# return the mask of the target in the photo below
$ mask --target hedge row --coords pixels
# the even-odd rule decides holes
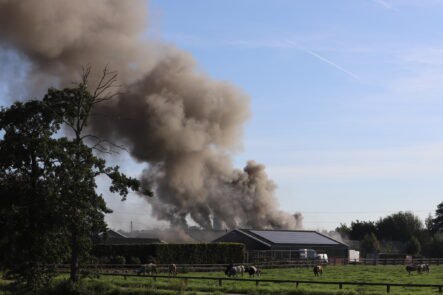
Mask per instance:
[[[95,245],[92,252],[95,257],[114,257],[121,256],[125,257],[126,261],[129,261],[135,257],[140,259],[141,263],[151,262],[153,257],[157,263],[162,264],[174,263],[181,264],[222,264],[243,262],[245,254],[245,245],[238,243],[217,243],[215,244],[156,244],[134,245],[111,245],[103,244]]]

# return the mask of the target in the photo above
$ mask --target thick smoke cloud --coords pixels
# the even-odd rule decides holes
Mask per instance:
[[[300,226],[300,216],[279,211],[275,194],[275,185],[266,175],[264,166],[250,161],[243,170],[234,170],[230,156],[240,148],[243,123],[250,117],[248,96],[230,83],[216,81],[201,72],[190,55],[171,46],[157,42],[142,42],[140,38],[147,25],[147,2],[140,0],[83,0],[79,1],[61,0],[0,0],[0,46],[16,51],[29,61],[31,66],[27,86],[34,91],[43,85],[69,86],[72,81],[78,80],[79,69],[86,64],[90,64],[96,69],[101,69],[107,65],[119,72],[122,93],[112,102],[97,109],[92,126],[93,131],[106,138],[125,144],[135,159],[148,164],[141,177],[143,185],[154,190],[156,197],[147,199],[153,207],[153,212],[158,219],[170,221],[171,225],[186,227],[189,217],[204,228],[220,227],[293,228]],[[94,75],[89,84],[94,84]]]

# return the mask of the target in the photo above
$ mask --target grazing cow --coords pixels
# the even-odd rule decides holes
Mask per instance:
[[[137,275],[146,274],[150,275],[155,274],[157,274],[157,270],[156,265],[157,264],[151,263],[143,265],[137,270]]]
[[[260,276],[261,271],[258,267],[252,266],[245,268],[245,271],[250,274],[248,275],[251,277],[256,276]]]
[[[420,274],[424,272],[429,273],[429,265],[427,264],[419,264],[417,267],[417,272],[420,273]]]
[[[405,268],[409,275],[410,274],[413,272],[418,271],[418,266],[414,264],[409,264],[411,265],[407,265],[406,268]]]
[[[241,274],[242,277],[246,268],[242,265],[234,266],[233,264],[229,264],[231,265],[228,265],[225,271],[225,274],[229,277],[234,276],[238,276],[236,275]]]
[[[320,265],[316,265],[315,267],[314,265],[313,272],[315,276],[319,276],[322,275],[323,271],[323,267]]]
[[[169,275],[176,276],[177,274],[177,268],[176,264],[170,264],[169,267]]]

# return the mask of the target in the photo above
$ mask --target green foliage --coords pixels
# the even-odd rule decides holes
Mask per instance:
[[[62,147],[63,164],[58,171],[60,176],[59,181],[60,193],[63,197],[64,210],[63,214],[64,218],[63,223],[66,229],[66,234],[70,247],[70,262],[71,268],[70,277],[72,281],[78,280],[79,262],[87,261],[92,244],[91,237],[107,229],[104,220],[104,214],[112,212],[107,208],[102,195],[96,193],[96,176],[105,175],[109,177],[111,181],[109,189],[112,193],[118,193],[124,201],[130,189],[138,191],[139,185],[138,180],[126,176],[120,172],[119,167],[107,167],[104,159],[98,157],[93,153],[93,149],[103,152],[107,151],[104,140],[94,135],[86,133],[91,113],[96,105],[109,99],[106,95],[115,80],[115,74],[109,75],[106,69],[97,87],[90,93],[87,88],[89,68],[84,75],[82,82],[76,88],[67,88],[62,90],[50,89],[42,101],[72,133],[72,138],[63,138]],[[86,139],[96,142],[91,148],[85,143]]]
[[[214,264],[242,262],[244,258],[244,244],[222,243],[217,243],[215,244],[160,244],[156,245],[156,257],[164,263],[173,263],[186,264],[190,263],[199,264]]]
[[[137,245],[95,245],[92,253],[98,257],[108,257],[123,256],[128,260],[132,257],[136,257],[140,259],[141,263],[149,263],[151,255],[156,258],[157,263],[166,264],[170,263],[187,264],[217,264],[242,262],[244,258],[245,249],[243,244],[233,243],[218,243],[216,244],[159,244]]]
[[[89,253],[92,246],[91,237],[106,229],[104,214],[112,212],[107,208],[103,196],[96,192],[96,176],[105,175],[111,179],[110,192],[119,194],[124,200],[130,190],[138,190],[139,181],[121,174],[119,167],[107,167],[105,160],[95,155],[94,150],[106,151],[102,139],[86,132],[91,112],[96,104],[106,101],[109,97],[100,96],[108,91],[116,76],[108,76],[106,70],[97,87],[91,94],[87,89],[88,70],[79,86],[62,90],[50,89],[42,101],[31,101],[24,103],[16,103],[8,108],[0,109],[0,134],[4,134],[0,141],[0,209],[0,264],[12,271],[17,281],[25,281],[28,287],[35,290],[48,283],[51,273],[44,266],[69,260],[71,267],[71,281],[77,281],[81,262],[89,262]],[[72,137],[61,137],[58,132],[63,125]],[[92,147],[86,144],[86,139],[90,142],[95,142]]]
[[[351,233],[351,227],[348,226],[344,223],[340,223],[340,226],[335,229],[336,233],[337,232],[343,237],[349,238]]]
[[[141,262],[140,258],[133,256],[131,256],[128,261],[129,264],[141,264]]]
[[[25,282],[29,288],[34,290],[48,283],[52,273],[45,265],[50,264],[56,264],[66,259],[67,247],[63,228],[58,227],[63,218],[60,213],[63,208],[61,200],[62,196],[58,194],[58,181],[57,174],[60,164],[59,144],[60,140],[53,137],[60,127],[60,122],[54,117],[52,112],[46,109],[43,103],[38,101],[30,101],[25,103],[16,103],[9,107],[0,110],[0,129],[3,133],[3,138],[0,138],[0,233],[0,261],[2,266],[10,270],[10,274],[19,282]]]
[[[113,257],[111,261],[112,261],[112,264],[126,264],[126,258],[123,256],[117,256]]]
[[[377,238],[374,233],[370,233],[372,234],[367,234],[363,239],[360,244],[360,249],[362,252],[363,256],[367,255],[368,254],[374,254],[380,251],[380,244]]]
[[[409,240],[413,237],[418,235],[423,229],[423,225],[419,218],[410,212],[399,212],[388,216],[381,219],[376,223],[377,231],[377,235],[379,239],[386,240],[404,241],[405,242]]]
[[[435,257],[439,257],[443,258],[443,233],[438,233],[436,234],[435,234],[431,241],[430,246],[430,256]]]
[[[436,218],[432,219],[432,232],[435,233],[439,232],[443,232],[443,202],[439,203],[435,212],[435,217]]]
[[[356,220],[355,222],[351,222],[350,231],[349,236],[351,240],[361,240],[367,235],[372,233],[376,233],[376,227],[374,222],[370,222]]]
[[[94,246],[91,253],[96,256],[100,258],[101,263],[111,263],[110,257],[121,256],[125,257],[129,260],[130,257],[137,257],[142,263],[146,263],[149,261],[149,257],[155,255],[155,244],[137,245],[115,245],[99,244]]]
[[[418,255],[421,251],[421,246],[419,240],[415,237],[413,237],[407,242],[406,247],[406,253],[412,255]]]

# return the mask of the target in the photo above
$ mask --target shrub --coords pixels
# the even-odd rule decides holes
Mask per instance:
[[[110,257],[123,256],[129,261],[134,257],[138,258],[142,264],[152,262],[154,258],[157,263],[166,264],[170,263],[187,264],[213,264],[236,263],[243,262],[244,258],[245,248],[243,244],[237,243],[216,243],[212,244],[160,244],[138,245],[94,245],[93,254],[99,257]]]
[[[120,256],[116,256],[112,258],[112,264],[126,264],[126,258],[124,256],[118,255]]]
[[[128,261],[129,264],[141,264],[141,262],[140,258],[133,256],[131,256]]]
[[[109,264],[111,263],[111,259],[107,256],[102,256],[98,258],[98,262],[101,264]]]

